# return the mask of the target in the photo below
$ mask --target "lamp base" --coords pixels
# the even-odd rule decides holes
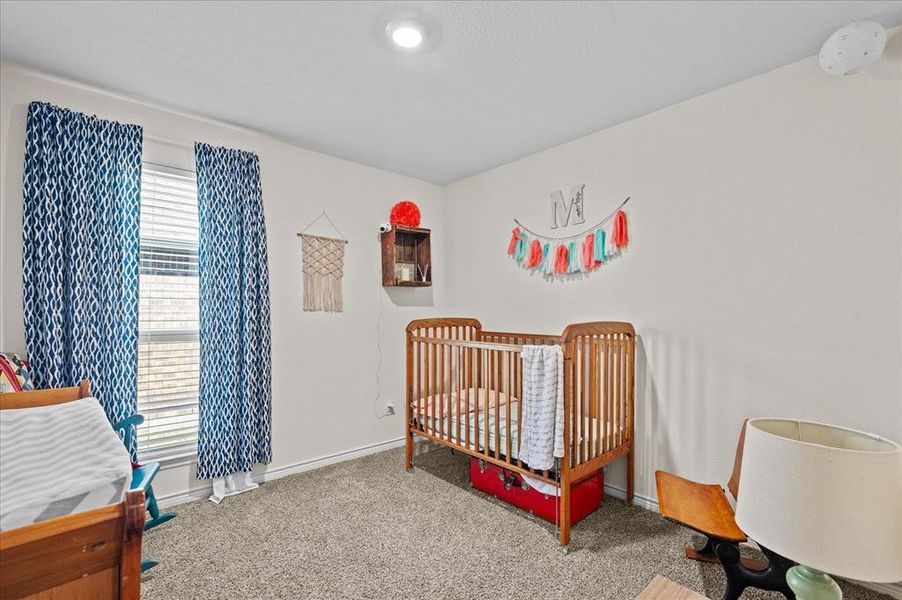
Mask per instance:
[[[786,577],[787,584],[795,594],[797,600],[842,600],[843,594],[837,583],[827,574],[809,567],[798,565],[788,570]]]

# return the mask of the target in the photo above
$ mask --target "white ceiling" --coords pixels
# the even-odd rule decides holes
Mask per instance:
[[[856,19],[870,18],[889,26],[902,24],[902,2],[453,2],[199,2],[159,3],[3,2],[0,6],[0,55],[5,60],[258,130],[305,147],[440,184],[444,184],[815,54],[833,30]],[[431,30],[428,47],[417,53],[402,53],[390,48],[383,34],[385,23],[400,16],[418,16]]]

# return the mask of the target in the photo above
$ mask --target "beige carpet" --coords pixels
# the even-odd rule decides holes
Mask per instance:
[[[633,599],[657,573],[717,600],[724,589],[719,567],[685,560],[681,553],[691,533],[650,512],[607,497],[600,510],[574,527],[570,551],[564,554],[550,525],[469,488],[466,459],[443,448],[423,446],[414,462],[418,468],[411,474],[404,472],[402,451],[394,450],[267,483],[257,490],[214,505],[205,500],[178,506],[179,518],[145,534],[145,554],[163,562],[143,577],[143,599],[308,599],[453,599],[464,598]],[[843,582],[846,600],[869,600],[887,597]],[[783,598],[777,594],[748,591],[742,598]]]

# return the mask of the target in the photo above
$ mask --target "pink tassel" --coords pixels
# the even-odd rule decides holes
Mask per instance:
[[[542,250],[541,245],[538,240],[533,240],[530,250],[529,256],[526,264],[527,268],[534,268],[540,264],[542,257]]]
[[[517,245],[520,235],[520,231],[519,227],[512,230],[512,236],[509,245],[508,250],[508,254],[512,256],[516,253]]]
[[[594,270],[595,266],[594,255],[594,234],[590,233],[585,238],[582,248],[582,255],[584,266],[586,271]]]
[[[628,245],[629,241],[627,218],[625,213],[623,210],[619,210],[615,216],[614,219],[612,231],[612,242],[615,247],[622,248]]]
[[[555,270],[556,273],[562,274],[568,272],[569,258],[567,247],[560,243],[556,251]]]

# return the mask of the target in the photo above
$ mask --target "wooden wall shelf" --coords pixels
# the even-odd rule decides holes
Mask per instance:
[[[383,286],[400,287],[428,287],[432,285],[431,247],[430,240],[431,231],[427,229],[396,226],[390,231],[382,234],[381,238],[382,254],[382,272]]]

